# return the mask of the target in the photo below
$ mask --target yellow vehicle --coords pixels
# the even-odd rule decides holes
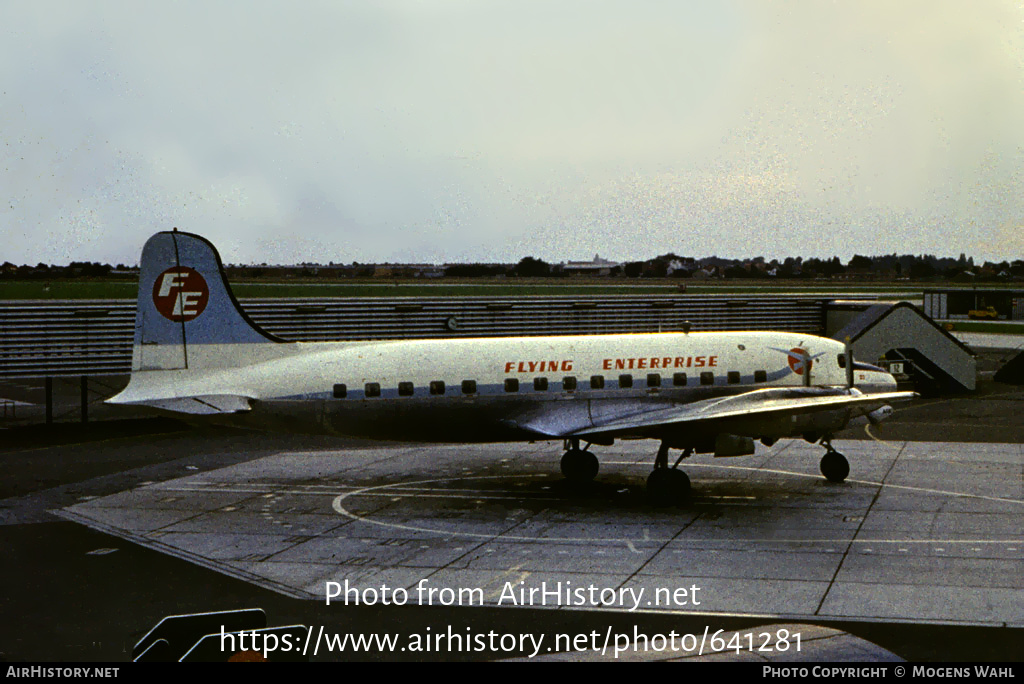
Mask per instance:
[[[998,317],[998,313],[994,306],[988,306],[987,308],[971,310],[967,313],[970,319],[981,320],[985,319],[996,320]]]

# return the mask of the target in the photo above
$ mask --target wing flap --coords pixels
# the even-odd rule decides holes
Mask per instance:
[[[866,413],[891,403],[909,400],[919,395],[913,392],[892,392],[873,394],[850,393],[845,390],[832,390],[817,388],[790,389],[757,390],[734,396],[654,409],[628,416],[615,417],[588,428],[577,429],[571,436],[584,438],[589,435],[603,435],[644,431],[653,428],[676,426],[723,419],[762,416],[777,416],[852,408],[857,408]]]
[[[127,402],[125,404],[147,406],[173,412],[194,415],[209,415],[237,413],[251,411],[251,398],[246,396],[230,394],[217,394],[215,395],[202,395],[182,397],[158,398]]]
[[[535,434],[541,438],[554,437],[564,437],[572,434],[577,431],[593,425],[586,402],[553,402],[539,408],[514,417],[504,421],[507,426]]]

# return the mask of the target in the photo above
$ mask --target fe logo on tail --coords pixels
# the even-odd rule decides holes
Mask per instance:
[[[209,297],[209,288],[202,274],[189,267],[180,266],[170,268],[161,273],[155,280],[152,295],[154,304],[159,313],[169,320],[176,322],[188,322],[199,316],[206,307]]]

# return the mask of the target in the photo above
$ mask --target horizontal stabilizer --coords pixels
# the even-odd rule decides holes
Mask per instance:
[[[207,415],[245,412],[251,410],[251,397],[229,394],[219,394],[217,395],[203,395],[187,397],[152,399],[124,402],[128,405],[142,405],[174,412],[196,415]]]

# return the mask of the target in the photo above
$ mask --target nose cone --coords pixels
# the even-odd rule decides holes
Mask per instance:
[[[855,386],[861,389],[866,393],[872,393],[896,391],[897,387],[897,382],[893,375],[884,371],[878,370],[857,370],[855,374]]]

